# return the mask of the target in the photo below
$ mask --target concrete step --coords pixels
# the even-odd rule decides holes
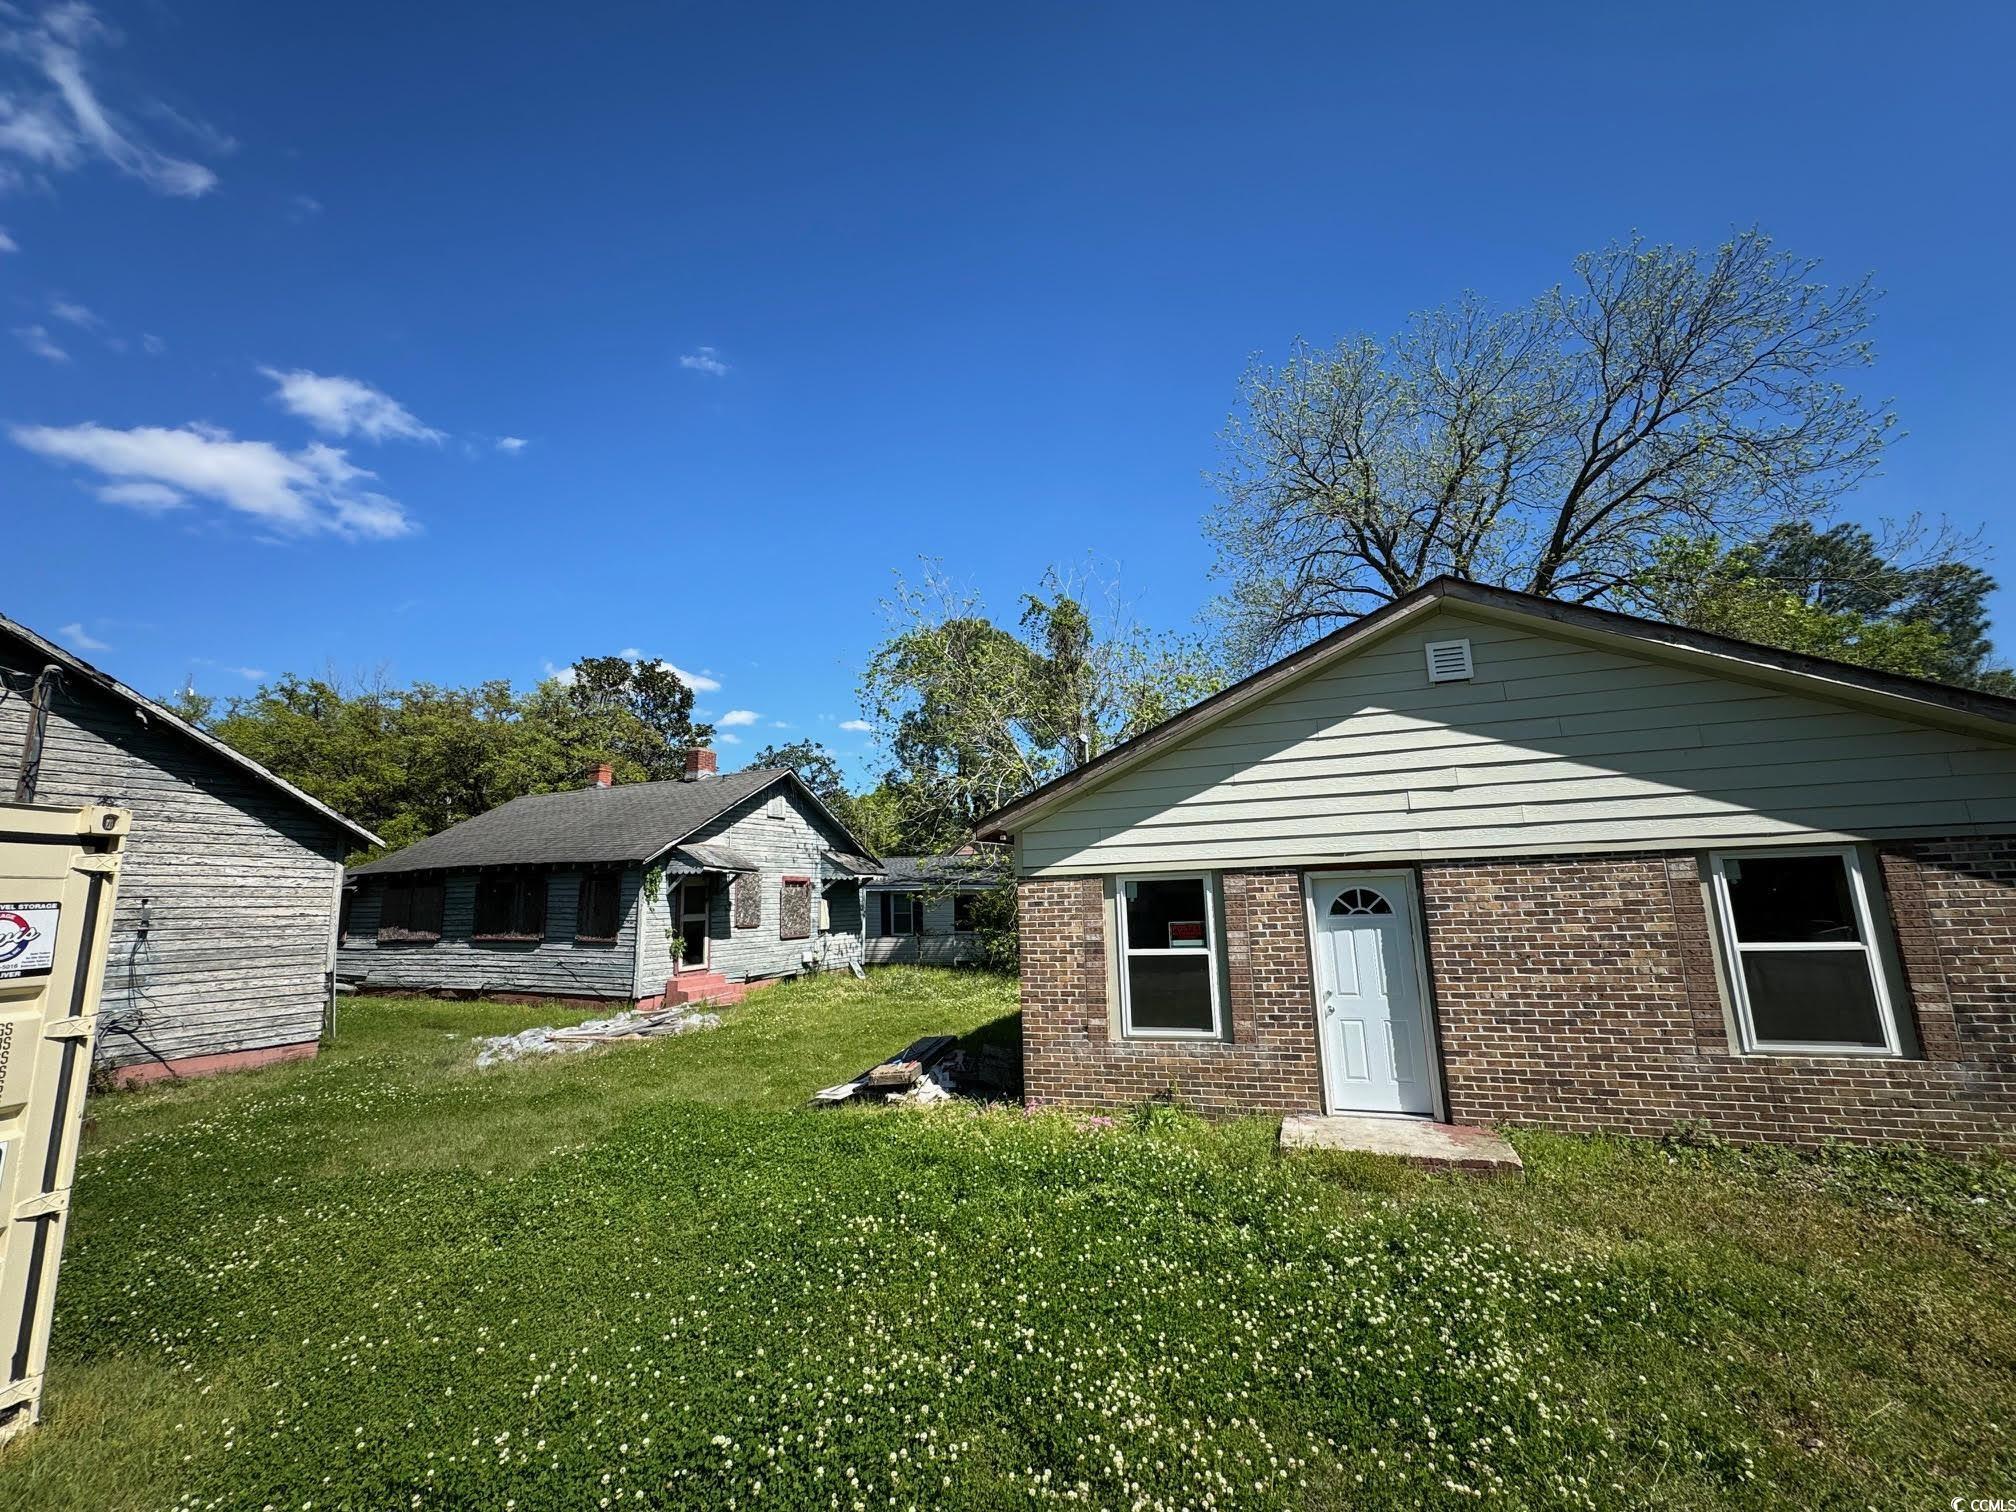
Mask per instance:
[[[738,1003],[757,985],[746,981],[731,981],[719,973],[711,971],[688,971],[668,980],[665,987],[664,1006],[726,1006]]]
[[[1431,1168],[1463,1171],[1481,1175],[1512,1175],[1524,1168],[1516,1151],[1501,1135],[1485,1127],[1439,1123],[1420,1118],[1371,1115],[1291,1115],[1283,1120],[1279,1137],[1282,1150],[1309,1149],[1355,1151],[1386,1156]]]

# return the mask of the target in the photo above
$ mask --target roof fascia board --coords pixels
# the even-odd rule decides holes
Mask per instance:
[[[163,706],[16,621],[0,615],[0,628],[28,644],[31,648],[108,693],[138,708],[149,720],[158,720],[173,730],[242,769],[375,847],[386,844],[381,838],[222,741],[186,721]]]

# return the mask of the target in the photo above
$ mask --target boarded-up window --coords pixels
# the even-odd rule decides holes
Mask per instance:
[[[733,924],[734,929],[751,929],[761,926],[761,878],[756,872],[740,872],[735,875],[731,888]]]
[[[527,874],[493,874],[480,877],[477,886],[473,938],[479,940],[529,941],[543,939],[545,932],[547,879],[544,873]]]
[[[780,917],[780,939],[802,939],[811,936],[811,919],[812,886],[809,878],[786,877],[782,883]]]
[[[378,939],[387,942],[431,942],[439,939],[442,928],[444,885],[441,879],[404,876],[387,879],[382,900]]]
[[[619,898],[619,877],[612,873],[591,873],[583,876],[580,882],[576,936],[580,940],[595,942],[611,942],[617,938],[620,927]]]

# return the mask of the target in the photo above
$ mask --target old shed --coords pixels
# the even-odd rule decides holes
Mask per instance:
[[[314,1054],[331,1000],[342,861],[347,853],[379,842],[370,832],[74,654],[14,621],[0,618],[0,749],[13,801],[58,805],[112,804],[133,812],[102,996],[97,1062],[127,1080],[231,1069]]]

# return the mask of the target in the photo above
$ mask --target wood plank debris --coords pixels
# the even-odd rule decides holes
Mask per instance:
[[[815,1103],[830,1104],[845,1102],[866,1094],[897,1094],[915,1086],[932,1067],[953,1051],[957,1039],[947,1034],[923,1037],[889,1059],[865,1071],[849,1081],[821,1089],[812,1096]]]

